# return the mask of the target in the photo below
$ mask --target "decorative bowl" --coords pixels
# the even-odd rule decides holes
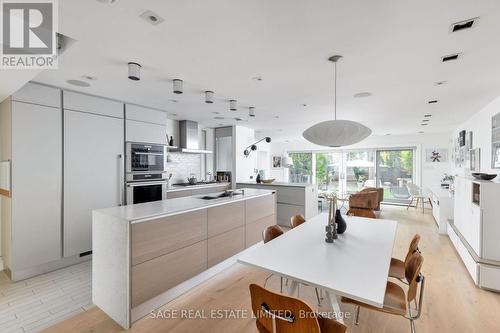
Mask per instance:
[[[261,182],[265,184],[270,184],[275,181],[274,177],[273,179],[262,179]]]
[[[498,176],[496,175],[498,174],[494,174],[478,173],[472,173],[472,176],[477,179],[484,180],[491,180]]]

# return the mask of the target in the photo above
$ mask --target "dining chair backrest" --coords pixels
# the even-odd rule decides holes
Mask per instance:
[[[419,250],[418,246],[420,241],[421,237],[419,234],[415,234],[411,242],[404,262],[406,267],[410,258],[411,258],[412,254]]]
[[[274,225],[267,227],[262,234],[263,242],[266,243],[282,235],[284,232],[280,226],[276,225]]]
[[[409,183],[407,184],[408,190],[411,196],[420,196],[422,195],[422,191],[421,191],[420,187],[412,183]]]
[[[272,292],[256,284],[250,284],[250,289],[252,310],[257,320],[257,327],[261,333],[273,332],[276,333],[305,333],[303,332],[317,333],[321,332],[318,320],[314,315],[315,313],[309,305],[299,299]]]
[[[294,228],[300,225],[306,221],[303,215],[295,215],[291,217],[291,224],[292,228]]]
[[[421,270],[423,263],[423,257],[418,251],[413,253],[408,261],[408,263],[405,268],[405,277],[409,284],[407,296],[407,300],[409,303],[415,300],[417,293]],[[422,289],[421,292],[422,294]]]

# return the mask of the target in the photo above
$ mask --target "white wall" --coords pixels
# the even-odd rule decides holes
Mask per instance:
[[[500,112],[500,96],[499,96],[475,114],[469,119],[456,128],[456,129],[452,134],[450,140],[454,140],[458,137],[458,133],[462,130],[471,131],[473,132],[473,148],[481,148],[480,167],[481,172],[490,173],[499,173],[500,170],[491,168],[491,138],[492,132],[491,125],[492,127],[491,117]],[[455,168],[453,161],[452,163],[452,171],[456,174],[463,175],[468,171],[464,169]]]
[[[345,150],[352,149],[392,148],[401,147],[416,147],[416,161],[417,177],[416,182],[424,187],[433,186],[439,186],[444,173],[450,173],[450,162],[432,163],[426,163],[425,158],[426,150],[436,148],[444,148],[448,149],[448,162],[451,158],[451,152],[450,133],[437,133],[435,134],[427,134],[383,136],[371,136],[362,142],[353,146],[344,147]],[[342,150],[337,148],[333,149],[319,146],[303,141],[285,143],[271,143],[271,155],[278,154],[284,155],[287,151],[329,151]],[[283,168],[281,169],[271,169],[270,177],[281,181],[288,181],[288,169]]]
[[[234,164],[233,170],[235,170],[235,178],[236,182],[240,182],[251,181],[255,178],[255,172],[254,172],[256,160],[256,154],[252,153],[246,158],[243,153],[246,147],[247,147],[255,142],[255,134],[254,129],[249,128],[241,126],[234,126],[233,130]]]

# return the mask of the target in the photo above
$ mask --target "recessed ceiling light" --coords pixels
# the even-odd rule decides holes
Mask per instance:
[[[218,126],[224,126],[224,124],[220,123],[219,122]]]
[[[164,21],[164,19],[157,14],[150,10],[147,10],[139,16],[147,22],[155,26],[158,25]]]
[[[98,2],[106,4],[113,4],[119,1],[117,0],[97,0]]]
[[[421,126],[427,126],[429,124],[427,123],[421,123]]]
[[[87,82],[86,82],[79,80],[67,80],[66,82],[69,84],[80,87],[90,87],[90,84]]]
[[[352,96],[355,98],[363,98],[368,97],[372,95],[370,92],[361,92],[360,93],[356,93],[356,94]]]
[[[169,113],[169,115],[174,117],[177,116],[177,113]]]
[[[432,117],[432,114],[425,114],[424,117]]]
[[[177,103],[180,101],[176,99],[170,99],[169,101],[173,103]]]
[[[221,113],[217,111],[215,111],[211,113],[215,114],[219,114]]]
[[[243,118],[237,117],[233,119],[237,120],[235,121],[247,121]]]
[[[438,103],[438,100],[430,100],[429,99],[428,104],[433,104]]]
[[[438,81],[434,83],[435,86],[439,86],[447,84],[447,81]]]
[[[301,104],[302,107],[307,107],[308,105],[304,103],[305,104]]]
[[[262,76],[255,76],[257,77],[253,77],[252,80],[258,81],[262,81],[263,80]]]
[[[93,81],[95,81],[97,78],[96,77],[88,75],[83,75],[80,77],[86,80]]]
[[[391,133],[387,133],[384,135],[389,136],[391,135]]]
[[[214,119],[221,120],[225,118],[221,116],[215,116]]]
[[[422,122],[428,122],[431,120],[427,119],[423,119]]]
[[[272,117],[275,119],[279,119],[279,116],[275,115],[277,116]]]
[[[479,17],[474,17],[476,18],[473,18],[454,23],[450,26],[450,33],[466,30],[474,27],[477,26],[478,20],[479,22]]]
[[[458,60],[461,56],[461,53],[453,53],[455,54],[450,54],[442,57],[441,60],[442,62],[446,62]]]
[[[417,133],[422,134],[424,133],[424,131],[420,131]]]

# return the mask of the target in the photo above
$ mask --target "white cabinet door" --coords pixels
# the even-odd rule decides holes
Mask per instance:
[[[133,120],[152,123],[160,125],[166,126],[167,121],[167,117],[166,112],[161,111],[135,105],[126,104],[126,120]]]
[[[120,102],[115,101],[99,97],[68,91],[63,91],[63,108],[65,109],[86,112],[120,118],[124,118],[124,104]]]
[[[160,144],[167,144],[166,134],[166,125],[161,125],[131,120],[126,120],[126,141],[133,142],[151,143]]]
[[[64,256],[66,257],[92,250],[91,237],[92,210],[120,205],[122,197],[123,173],[124,125],[122,119],[64,110],[64,242]]]
[[[62,181],[62,114],[61,109],[12,101],[12,255],[12,270],[18,270],[31,267],[59,259],[61,255],[61,203]]]

